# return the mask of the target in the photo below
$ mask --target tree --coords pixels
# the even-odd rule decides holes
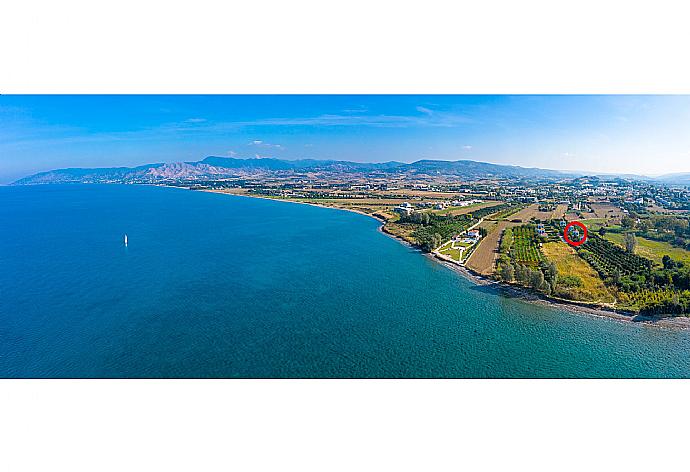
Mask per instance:
[[[515,275],[517,281],[526,284],[529,282],[529,271],[526,266],[522,264],[518,264],[516,268]]]
[[[625,243],[626,251],[629,253],[634,254],[636,246],[637,246],[637,241],[635,236],[633,232],[629,232],[625,234]]]
[[[529,275],[529,284],[533,289],[537,290],[541,289],[545,281],[544,276],[541,270],[530,270]]]
[[[675,269],[676,267],[676,262],[668,255],[664,255],[662,259],[662,262],[664,269]]]
[[[603,237],[606,233],[607,232],[606,228],[602,226],[598,231],[598,234]]]
[[[499,248],[500,253],[508,253],[510,250],[514,241],[512,230],[509,228],[503,232]]]
[[[552,291],[552,283],[551,285],[548,281],[544,281],[544,282],[541,287],[541,290],[547,295],[551,295]]]
[[[555,286],[557,282],[558,276],[558,270],[556,264],[553,262],[551,262],[547,265],[546,270],[546,278],[551,285],[551,286]]]
[[[623,228],[630,229],[634,228],[635,224],[635,220],[629,216],[625,216],[622,220],[621,225],[622,223]]]
[[[642,219],[637,225],[638,228],[642,231],[647,231],[650,229],[651,225],[650,221],[647,219]]]
[[[685,235],[687,232],[689,228],[689,224],[687,220],[681,219],[676,218],[674,222],[673,229],[677,237],[681,237]]]
[[[515,270],[512,264],[508,262],[501,265],[499,269],[499,275],[501,279],[507,282],[513,281],[515,273]]]
[[[442,236],[438,233],[434,233],[431,240],[432,250],[437,248],[441,245],[442,241]]]

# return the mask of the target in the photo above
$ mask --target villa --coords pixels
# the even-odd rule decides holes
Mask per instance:
[[[405,214],[403,215],[409,216],[414,210],[412,206],[409,202],[404,202],[394,209],[394,211],[402,215]]]

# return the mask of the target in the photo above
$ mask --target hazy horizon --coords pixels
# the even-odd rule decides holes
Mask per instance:
[[[244,158],[259,157],[289,159],[347,160],[357,162],[412,162],[424,159],[453,161],[466,160],[568,171],[653,176],[690,171],[690,96],[570,95],[549,96],[503,95],[254,95],[182,96],[137,95],[23,96],[0,96],[0,183],[8,183],[32,173],[67,167],[128,167],[159,162],[198,161],[209,155]]]

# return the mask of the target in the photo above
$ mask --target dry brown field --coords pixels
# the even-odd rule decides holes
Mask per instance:
[[[620,208],[614,205],[607,203],[590,203],[589,205],[592,209],[596,218],[603,218],[610,221],[619,222],[623,218],[624,214]]]
[[[567,211],[568,205],[564,204],[558,204],[550,216],[549,219],[562,219],[566,212]]]

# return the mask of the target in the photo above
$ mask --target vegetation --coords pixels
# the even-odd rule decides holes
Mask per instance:
[[[461,258],[462,251],[453,247],[453,242],[448,242],[439,248],[439,253],[446,255],[459,262]]]
[[[637,236],[641,236],[647,239],[661,242],[665,242],[682,249],[690,250],[690,220],[688,216],[655,215],[639,218],[640,215],[633,213],[632,215],[623,219],[622,226],[624,230],[635,232]]]
[[[625,243],[625,248],[628,253],[633,254],[635,253],[635,249],[637,245],[635,234],[631,232],[627,232],[629,233],[625,233],[624,241]]]
[[[604,280],[622,276],[643,273],[650,270],[652,266],[652,262],[643,257],[627,252],[620,247],[596,235],[590,235],[585,243],[579,247],[579,255],[591,265],[601,276]]]
[[[653,314],[690,314],[690,266],[686,266],[682,261],[676,260],[667,255],[661,256],[661,266],[655,269],[651,260],[630,252],[605,239],[594,236],[583,245],[579,253],[601,276],[616,292],[620,307],[630,310]],[[627,237],[627,250],[631,245],[631,238]]]
[[[658,289],[645,289],[635,292],[623,292],[618,296],[622,305],[631,310],[651,314],[690,314],[690,290],[678,290],[670,288],[662,288]]]
[[[621,226],[607,225],[604,219],[590,220],[588,241],[575,249],[561,241],[562,228],[559,220],[545,221],[546,237],[539,236],[533,223],[506,228],[497,244],[499,253],[495,274],[496,279],[530,288],[540,293],[561,298],[598,303],[616,304],[620,308],[647,314],[690,314],[690,252],[685,249],[690,238],[686,217],[631,213],[622,219]],[[416,212],[402,217],[395,223],[401,228],[406,228],[408,237],[427,251],[439,248],[439,252],[459,261],[463,252],[452,244],[441,245],[483,218],[496,221],[505,220],[528,205],[503,204],[497,206],[482,208],[461,215],[450,212]]]
[[[522,209],[527,208],[528,204],[520,204],[516,205],[503,205],[505,207],[499,210],[498,207],[492,207],[495,213],[491,215],[491,220],[504,220],[508,218]]]
[[[505,282],[514,282],[550,296],[558,280],[558,271],[555,265],[547,263],[539,248],[539,242],[534,225],[524,225],[513,228],[508,228],[504,231],[499,248],[501,255],[498,262],[497,277]]]
[[[615,301],[614,297],[595,271],[582,259],[572,247],[562,242],[547,242],[542,249],[544,254],[549,261],[554,263],[559,274],[554,292],[555,296],[567,299],[606,303],[611,303]]]
[[[508,205],[503,205],[481,208],[479,208],[471,213],[467,213],[462,215],[445,215],[429,212],[414,212],[409,215],[405,215],[401,216],[397,223],[409,225],[414,227],[412,236],[418,245],[425,251],[430,252],[439,247],[443,242],[464,231],[480,219],[487,215],[504,209]]]
[[[663,257],[666,255],[685,264],[690,264],[690,251],[676,247],[667,242],[655,241],[639,236],[636,238],[637,242],[636,253],[639,255],[651,260],[657,265],[661,265]],[[604,237],[610,241],[624,247],[624,237],[622,233],[606,232]]]
[[[513,245],[514,241],[513,233],[511,227],[504,230],[499,247],[499,252],[503,254],[508,254]]]
[[[510,256],[512,261],[519,264],[524,264],[530,266],[538,266],[544,259],[539,247],[540,242],[535,229],[535,225],[522,225],[514,228],[510,236],[514,239],[510,249]]]

